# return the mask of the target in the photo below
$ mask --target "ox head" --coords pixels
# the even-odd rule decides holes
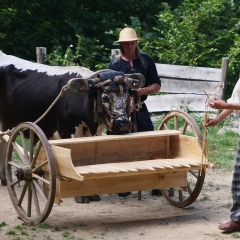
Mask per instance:
[[[90,89],[95,89],[94,93],[95,105],[94,114],[95,112],[95,120],[100,123],[104,124],[106,128],[115,134],[120,134],[128,132],[131,130],[130,111],[130,93],[132,89],[136,89],[140,87],[144,86],[145,81],[143,75],[138,73],[130,74],[123,74],[122,72],[118,72],[110,70],[103,70],[95,73],[90,77],[86,79],[78,78],[70,79],[67,85],[69,90],[76,93],[83,91],[93,91]]]

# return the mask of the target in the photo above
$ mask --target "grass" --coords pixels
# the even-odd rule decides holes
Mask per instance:
[[[6,222],[4,221],[3,220],[0,224],[0,228],[6,226]]]
[[[228,131],[222,134],[218,134],[213,131],[211,132],[208,135],[208,157],[209,161],[215,164],[215,168],[224,168],[230,171],[233,167],[237,151],[238,144],[239,138],[239,134],[231,131]]]
[[[54,230],[46,224],[44,223],[39,223],[34,226],[29,227],[21,225],[18,225],[10,229],[6,232],[6,235],[9,236],[9,239],[14,240],[32,240],[37,239],[37,236],[40,236],[47,240],[52,240],[57,238],[51,237],[49,231],[54,232]],[[83,238],[77,237],[76,237],[71,233],[66,231],[61,234],[63,238],[59,238],[61,239],[78,240],[83,240]],[[7,225],[5,222],[2,222],[1,225],[3,227]]]
[[[235,238],[240,238],[240,237],[239,233],[235,232],[233,234],[232,232],[232,237]]]

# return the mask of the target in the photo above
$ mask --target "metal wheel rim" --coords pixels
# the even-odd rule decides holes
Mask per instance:
[[[187,191],[189,195],[188,197],[184,199],[183,193],[186,191],[180,190],[175,191],[173,188],[167,189],[161,189],[162,194],[169,203],[174,206],[179,207],[184,207],[188,206],[194,202],[196,200],[200,193],[204,182],[205,177],[205,173],[204,168],[202,171],[198,170],[199,171],[194,171],[192,170],[188,171],[188,178],[189,180],[189,176],[197,180],[193,189],[188,181]],[[173,110],[164,116],[159,125],[157,129],[157,130],[161,130],[166,129],[166,123],[170,121],[168,120],[174,119],[174,128],[175,130],[179,130],[177,122],[179,117],[184,119],[184,126],[182,130],[182,134],[186,136],[187,126],[190,126],[193,132],[195,137],[196,136],[201,147],[203,138],[200,130],[194,119],[187,113],[183,111],[179,110]]]
[[[51,148],[47,139],[43,132],[35,123],[26,122],[18,125],[13,131],[9,139],[7,147],[5,167],[7,184],[8,191],[12,202],[15,209],[22,220],[29,224],[35,224],[44,221],[50,213],[53,206],[56,189],[56,173],[54,160]],[[46,155],[42,163],[40,165],[37,161],[41,147]],[[21,139],[22,147],[17,146],[16,138]],[[34,145],[35,138],[39,140],[36,148],[34,150]],[[29,142],[24,135],[29,130]],[[14,159],[17,154],[20,159],[17,163]],[[44,194],[43,185],[47,186],[46,194]],[[49,172],[48,179],[46,177],[47,175],[45,169]],[[13,171],[15,171],[15,180],[13,177]],[[22,188],[19,190],[18,182]],[[18,152],[22,149],[22,154]]]

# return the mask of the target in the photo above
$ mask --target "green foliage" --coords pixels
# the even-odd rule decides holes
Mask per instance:
[[[0,224],[0,228],[4,226],[6,226],[6,222],[4,221],[3,220]]]
[[[100,45],[99,44],[97,39],[91,39],[79,36],[77,36],[78,40],[76,44],[76,46],[71,45],[67,47],[66,51],[64,53],[63,47],[59,46],[55,46],[53,49],[53,52],[48,55],[46,59],[46,63],[50,65],[65,66],[83,66],[89,68],[93,70],[98,69],[107,68],[107,63],[109,60],[109,58],[106,58],[103,53],[106,51],[109,52],[111,51],[108,49],[104,49],[104,47]],[[95,42],[95,44],[92,43]]]
[[[64,232],[63,234],[62,232],[62,236],[65,238],[67,238],[72,234],[68,232]]]
[[[143,49],[150,54],[154,58],[156,62],[172,64],[211,67],[221,67],[222,57],[230,57],[229,79],[227,82],[227,96],[228,98],[238,78],[240,57],[239,59],[239,27],[240,23],[238,18],[239,10],[239,4],[233,1],[219,0],[207,0],[203,1],[193,0],[184,0],[178,7],[173,10],[165,3],[162,5],[166,8],[157,15],[157,22],[152,31],[144,35],[145,39],[143,42]]]
[[[35,55],[36,47],[41,46],[47,47],[48,57],[46,63],[53,65],[79,65],[96,70],[106,68],[110,58],[110,50],[119,46],[113,43],[118,39],[119,31],[126,26],[135,28],[139,36],[143,39],[140,43],[142,50],[152,56],[155,62],[184,65],[211,67],[221,67],[222,57],[230,57],[230,63],[226,97],[229,96],[239,76],[240,64],[240,19],[240,3],[236,0],[168,0],[164,1],[150,0],[114,0],[110,1],[102,0],[91,1],[77,0],[41,0],[37,1],[27,0],[20,1],[16,0],[2,0],[0,11],[0,42],[1,50],[7,54],[11,54],[25,59],[35,61]]]
[[[6,235],[16,235],[18,233],[14,232],[16,231],[10,230],[8,231],[7,231]]]
[[[157,15],[157,25],[152,29],[157,33],[155,39],[151,40],[152,39],[147,40],[153,42],[152,44],[148,44],[153,56],[162,62],[176,64],[198,66],[204,66],[219,67],[219,62],[224,54],[225,56],[229,49],[225,46],[233,44],[233,32],[229,30],[229,25],[233,25],[237,23],[238,19],[234,18],[234,12],[229,1],[221,0],[207,0],[203,1],[193,0],[195,1],[185,0],[178,8],[172,11],[166,3],[165,6],[165,10]]]

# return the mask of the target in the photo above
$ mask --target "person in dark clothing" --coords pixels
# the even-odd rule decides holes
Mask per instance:
[[[109,69],[123,72],[124,74],[141,73],[145,78],[145,83],[144,87],[137,89],[137,95],[141,97],[141,108],[136,112],[137,132],[149,131],[153,131],[154,129],[146,104],[144,102],[149,94],[152,94],[159,91],[161,87],[161,82],[157,72],[156,66],[152,58],[148,55],[142,52],[141,51],[138,45],[138,41],[140,41],[134,29],[130,28],[125,28],[121,30],[119,36],[119,40],[115,43],[119,43],[121,55],[119,56],[115,56],[110,62],[108,66]],[[161,192],[158,190],[152,190],[152,195],[157,195]],[[126,196],[130,194],[130,192],[125,193],[119,193],[119,196]],[[134,107],[132,105],[132,110]]]

